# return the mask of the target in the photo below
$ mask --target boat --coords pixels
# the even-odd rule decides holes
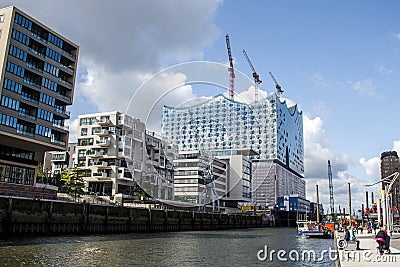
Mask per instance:
[[[301,238],[332,238],[333,236],[332,232],[326,227],[325,226],[314,221],[303,221],[299,220],[295,223],[297,223],[297,228],[296,237]]]

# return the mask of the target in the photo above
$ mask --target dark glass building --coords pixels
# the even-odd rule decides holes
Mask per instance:
[[[7,185],[14,190],[20,185],[34,186],[37,166],[43,161],[45,151],[54,150],[66,150],[69,132],[65,124],[70,115],[65,107],[72,105],[79,47],[75,44],[15,7],[11,6],[0,9],[0,194],[10,190]]]

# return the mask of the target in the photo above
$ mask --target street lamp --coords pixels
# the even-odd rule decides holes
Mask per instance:
[[[383,221],[383,226],[385,226],[389,233],[391,232],[393,223],[392,208],[392,187],[397,179],[399,175],[399,172],[394,172],[394,173],[384,178],[379,181],[372,184],[370,184],[364,185],[368,187],[373,186],[380,183],[383,185],[384,189],[381,190],[382,195],[382,199]]]

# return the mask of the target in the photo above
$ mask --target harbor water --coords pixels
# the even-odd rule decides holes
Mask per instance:
[[[300,239],[295,237],[295,228],[255,228],[218,231],[173,232],[137,234],[78,236],[50,236],[18,237],[5,239],[0,237],[0,260],[1,266],[316,266],[334,266],[334,261],[327,253],[320,255],[323,250],[333,249],[333,239]],[[316,254],[315,258],[302,258],[301,253],[306,250],[313,250]],[[277,254],[278,250],[284,250],[286,254],[280,254],[280,260]]]

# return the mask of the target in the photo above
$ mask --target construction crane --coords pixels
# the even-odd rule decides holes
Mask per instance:
[[[243,53],[250,67],[253,72],[254,73],[252,73],[255,85],[255,102],[259,101],[258,100],[258,84],[261,84],[262,82],[259,78],[259,76],[255,70],[255,69],[250,60],[245,50],[243,48]]]
[[[233,62],[231,51],[229,35],[227,33],[226,38],[226,42],[228,54],[229,62],[230,66],[229,70],[230,74],[229,87],[229,98],[232,100],[234,100],[234,83],[235,75],[234,71]]]
[[[275,84],[275,86],[277,90],[277,95],[279,96],[284,92],[281,87],[278,83],[271,71],[269,73]]]
[[[332,173],[330,160],[328,160],[328,175],[329,183],[330,199],[330,205],[331,213],[333,216],[334,212],[334,203],[333,190]]]

